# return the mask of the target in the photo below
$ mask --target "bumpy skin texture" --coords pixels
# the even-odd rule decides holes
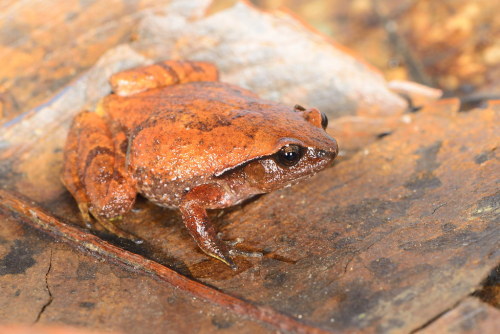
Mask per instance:
[[[162,63],[118,73],[110,79],[114,92],[102,100],[95,113],[84,111],[75,118],[67,139],[62,180],[76,200],[85,220],[90,225],[90,213],[103,227],[120,236],[135,238],[114,226],[113,221],[130,210],[137,192],[159,205],[179,208],[186,226],[202,250],[234,268],[231,249],[219,239],[213,226],[207,218],[206,209],[223,208],[237,204],[252,196],[281,188],[310,176],[329,165],[338,153],[337,143],[325,133],[326,117],[316,109],[306,109],[300,106],[292,108],[259,98],[251,92],[233,85],[217,82],[217,69],[209,63],[168,61]]]

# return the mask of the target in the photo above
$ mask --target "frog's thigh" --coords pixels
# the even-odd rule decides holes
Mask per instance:
[[[218,72],[216,66],[210,63],[204,62],[178,61],[165,61],[163,62],[120,72],[114,75],[110,78],[110,82],[113,92],[121,96],[129,96],[147,90],[172,85],[191,82],[202,81],[218,81]]]
[[[229,250],[225,243],[220,240],[213,224],[208,218],[206,210],[207,207],[216,207],[219,200],[222,198],[223,194],[217,186],[209,185],[202,185],[193,189],[185,195],[181,204],[179,207],[185,224],[188,230],[199,246],[205,253],[222,261],[231,267],[236,268],[235,264],[231,258]]]
[[[86,111],[85,111],[76,116],[69,131],[64,149],[64,160],[61,178],[61,180],[65,186],[75,199],[81,212],[87,227],[91,227],[88,205],[89,201],[83,184],[80,177],[79,168],[79,162],[81,158],[78,154],[79,137],[82,129],[82,122],[85,117]]]
[[[129,211],[135,200],[136,193],[133,179],[127,174],[121,155],[115,153],[115,144],[112,138],[111,133],[104,119],[94,113],[88,112],[82,112],[76,117],[70,132],[67,154],[66,170],[70,171],[75,180],[75,174],[79,175],[76,179],[80,182],[80,193],[83,187],[90,211],[98,220],[115,218]],[[79,200],[74,194],[77,201]]]

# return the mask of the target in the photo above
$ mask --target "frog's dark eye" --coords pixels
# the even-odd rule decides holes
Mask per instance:
[[[290,167],[298,163],[298,161],[302,158],[303,154],[303,149],[301,146],[295,145],[287,145],[283,147],[282,147],[279,152],[276,153],[277,161],[279,163],[284,166],[289,167]]]
[[[328,119],[325,113],[321,112],[321,125],[324,130],[326,130],[326,129],[328,125]]]

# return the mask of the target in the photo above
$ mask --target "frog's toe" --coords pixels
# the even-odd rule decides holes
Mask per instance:
[[[111,232],[117,236],[124,239],[127,239],[133,242],[138,245],[143,243],[144,241],[144,240],[131,233],[124,231],[120,229],[117,228],[112,231],[109,232]]]
[[[258,258],[263,257],[264,254],[262,252],[254,251],[244,251],[233,247],[244,242],[244,238],[239,237],[233,240],[225,240],[223,241],[226,245],[229,250],[229,254],[234,256],[238,256],[251,257]],[[218,236],[222,241],[222,232],[218,232]]]
[[[223,252],[219,249],[213,249],[209,251],[205,250],[204,249],[205,253],[206,253],[216,259],[221,261],[227,265],[233,270],[237,270],[239,268],[238,267],[232,258],[229,251]]]
[[[94,227],[93,226],[91,218],[89,212],[88,204],[84,202],[78,204],[78,207],[85,225],[86,227],[90,229]]]
[[[116,226],[115,223],[116,221],[121,219],[121,217],[117,217],[117,218],[109,220],[102,217],[96,216],[96,220],[104,229],[120,238],[127,239],[135,243],[136,244],[141,244],[145,241],[144,240],[131,233],[125,231]]]
[[[237,255],[241,256],[250,257],[260,258],[264,256],[265,255],[261,252],[254,252],[245,251],[234,248],[233,248],[229,251],[231,255]]]
[[[263,253],[259,252],[244,251],[233,247],[234,244],[242,243],[242,240],[235,239],[237,240],[230,242],[224,241],[227,251],[226,253],[219,252],[216,254],[211,253],[210,255],[215,258],[223,262],[227,265],[233,270],[237,270],[238,266],[233,259],[234,256],[241,256],[248,257],[259,258],[263,257]]]
[[[221,259],[224,263],[228,265],[231,269],[235,271],[238,270],[238,266],[236,264],[230,256],[228,256],[224,258],[226,259]]]
[[[131,233],[127,232],[117,228],[112,231],[109,231],[120,238],[127,239],[138,245],[144,243],[144,240]]]
[[[237,238],[233,240],[223,240],[223,233],[221,232],[220,231],[217,235],[217,237],[225,243],[230,249],[235,246],[245,241],[244,240],[244,239],[240,237]]]

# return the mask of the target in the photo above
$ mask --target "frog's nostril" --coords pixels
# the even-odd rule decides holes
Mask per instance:
[[[319,150],[316,152],[316,156],[319,158],[326,159],[331,159],[333,160],[337,155],[337,150],[329,151],[323,150]]]
[[[324,158],[327,154],[327,152],[323,150],[318,150],[317,155],[318,158]]]

